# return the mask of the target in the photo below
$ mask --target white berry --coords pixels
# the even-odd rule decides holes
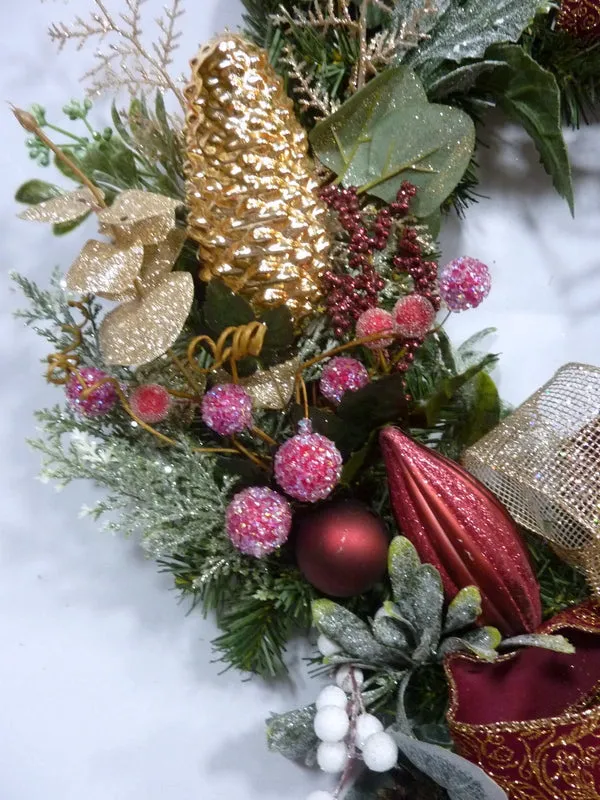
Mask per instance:
[[[341,651],[341,647],[336,643],[323,634],[319,634],[317,641],[317,647],[320,653],[325,657],[333,655]]]
[[[311,793],[307,798],[307,800],[334,800],[333,796],[330,792],[319,790]]]
[[[317,762],[322,771],[329,773],[340,773],[344,771],[348,760],[348,751],[344,742],[322,742],[317,749]]]
[[[336,706],[345,709],[348,701],[345,693],[338,686],[331,685],[324,687],[318,696],[316,702],[316,707],[318,711],[325,706]]]
[[[364,713],[357,717],[356,722],[356,745],[362,750],[366,741],[370,736],[383,731],[383,724],[375,715]]]
[[[398,748],[395,742],[390,735],[384,732],[379,732],[370,736],[366,741],[362,749],[364,762],[369,769],[375,772],[387,772],[397,765]]]
[[[318,738],[324,742],[339,742],[345,737],[349,729],[349,719],[345,710],[336,706],[326,706],[317,711],[314,720],[314,730]]]
[[[335,679],[337,686],[346,692],[351,693],[354,687],[354,683],[355,683],[358,688],[364,683],[364,673],[358,668],[354,668],[347,665],[343,665],[337,670]],[[353,681],[351,675],[352,670],[354,677],[354,682]]]

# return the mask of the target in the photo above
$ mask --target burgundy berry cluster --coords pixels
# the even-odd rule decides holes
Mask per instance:
[[[398,245],[398,249],[392,263],[398,272],[406,273],[413,279],[415,292],[428,299],[437,312],[441,305],[438,288],[438,268],[436,262],[424,259],[421,246],[418,241],[418,235],[416,229],[412,227],[404,227]]]
[[[360,207],[357,187],[342,188],[335,185],[329,185],[322,190],[321,197],[328,206],[336,212],[341,226],[349,236],[348,249],[350,253],[349,268],[357,271],[357,275],[341,274],[330,270],[325,273],[322,279],[326,294],[326,310],[332,322],[336,336],[340,336],[353,327],[362,313],[378,305],[378,294],[385,284],[373,265],[373,252],[384,250],[388,244],[394,218],[407,216],[410,201],[417,189],[406,181],[398,192],[396,201],[380,209],[370,231],[366,226]]]

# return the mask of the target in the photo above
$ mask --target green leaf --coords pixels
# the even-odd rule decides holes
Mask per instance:
[[[562,132],[560,91],[556,79],[552,73],[542,67],[518,45],[501,44],[490,48],[489,55],[507,63],[510,69],[499,71],[497,80],[491,80],[490,85],[498,104],[509,117],[521,123],[533,140],[545,169],[550,176],[557,191],[567,202],[573,215],[574,209],[574,200],[570,162]]]
[[[391,728],[389,732],[395,740],[402,754],[418,769],[447,791],[449,800],[507,800],[507,796],[503,790],[477,766],[445,748],[418,740]]]
[[[481,76],[505,65],[505,61],[486,59],[456,67],[433,80],[427,86],[427,94],[430,99],[439,99],[449,95],[467,93],[477,82]]]
[[[503,640],[499,646],[500,649],[509,649],[515,647],[535,647],[547,649],[555,652],[567,654],[572,654],[576,652],[575,647],[569,642],[567,638],[561,635],[539,634],[523,634]]]
[[[468,447],[476,442],[496,426],[500,420],[501,414],[501,400],[495,383],[486,371],[481,371],[475,376],[469,389],[471,403],[467,419],[465,419],[464,436],[460,435],[460,440],[463,447]]]
[[[365,463],[376,438],[376,433],[373,431],[370,435],[365,445],[351,454],[350,458],[345,461],[340,479],[340,483],[347,486],[351,484]]]
[[[295,338],[294,326],[291,315],[287,306],[283,305],[276,308],[269,309],[262,314],[260,321],[266,325],[267,329],[260,357],[262,362],[268,366],[276,364],[286,359]]]
[[[476,348],[485,338],[497,332],[496,327],[488,327],[476,333],[463,342],[458,348],[456,352],[456,360],[460,369],[466,369],[481,360],[482,356],[481,352]]]
[[[87,213],[73,220],[69,220],[65,222],[57,223],[53,224],[52,229],[54,235],[61,236],[71,232],[84,222],[90,215],[92,211],[88,211]]]
[[[467,586],[460,590],[449,604],[443,629],[444,635],[470,626],[474,624],[481,613],[481,595],[479,589],[475,586]]]
[[[422,86],[414,74],[402,66],[385,71],[354,95],[335,113],[314,128],[310,138],[316,154],[323,163],[339,175],[344,185],[354,185],[387,202],[393,202],[403,181],[410,180],[419,190],[411,209],[418,217],[427,217],[436,211],[460,181],[470,160],[475,142],[474,126],[470,116],[456,108],[430,104]]]
[[[40,203],[62,194],[60,188],[54,185],[37,179],[33,179],[26,182],[19,187],[15,194],[15,199],[19,202],[32,205]]]
[[[350,611],[330,600],[320,599],[312,602],[313,622],[320,632],[341,646],[345,653],[357,659],[371,663],[388,663],[393,656],[388,649],[379,643],[372,634],[368,625]]]
[[[398,536],[393,539],[390,545],[388,553],[388,571],[392,588],[393,597],[397,604],[403,597],[407,581],[412,580],[419,568],[421,564],[418,554],[414,546],[407,538]]]
[[[370,430],[387,422],[395,422],[406,418],[407,412],[407,405],[404,388],[404,378],[401,374],[397,373],[375,381],[356,391],[346,393],[337,409],[337,414],[344,422],[362,426],[365,431],[365,436]]]
[[[285,757],[292,760],[302,760],[309,766],[314,763],[314,755],[319,742],[314,731],[313,725],[317,707],[313,704],[309,706],[282,714],[275,714],[269,718],[267,728],[267,742],[270,750],[281,754]]]
[[[537,12],[547,7],[547,3],[539,0],[465,0],[459,3],[455,2],[451,3],[430,32],[429,38],[420,44],[408,58],[406,62],[417,65],[446,60],[458,62],[471,58],[481,59],[490,45],[500,42],[516,42],[523,31],[533,19]]]
[[[214,278],[208,285],[206,292],[206,299],[203,307],[205,322],[214,334],[220,334],[226,327],[244,325],[255,320],[255,316],[253,310],[246,300],[228,288],[223,281]]]
[[[470,367],[460,374],[445,379],[436,393],[427,399],[422,405],[422,409],[425,413],[428,427],[434,427],[439,419],[442,410],[455,396],[461,388],[489,365],[493,363],[497,360],[497,356],[489,354],[476,364]]]

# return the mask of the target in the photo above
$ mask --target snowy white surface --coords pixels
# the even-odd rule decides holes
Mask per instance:
[[[283,710],[315,698],[317,691],[296,664],[294,685],[269,686],[258,680],[243,682],[235,672],[219,675],[221,665],[210,663],[214,625],[196,614],[186,617],[164,578],[140,554],[134,543],[113,539],[77,513],[94,496],[94,487],[80,483],[59,495],[35,480],[39,462],[23,441],[34,434],[33,410],[61,399],[56,390],[43,382],[39,360],[46,355],[44,344],[9,316],[20,300],[8,290],[7,272],[15,268],[44,283],[53,265],[68,265],[92,230],[53,240],[47,228],[14,220],[13,189],[37,173],[22,145],[23,135],[5,109],[2,113],[2,210],[0,218],[4,274],[0,344],[2,359],[1,447],[0,628],[0,799],[12,800],[302,800],[312,788],[324,787],[328,779],[306,772],[265,750],[262,724],[269,711]],[[600,363],[598,324],[600,313],[600,199],[599,128],[569,134],[577,196],[577,218],[572,220],[565,204],[554,194],[532,148],[518,130],[497,124],[488,130],[493,149],[482,153],[483,193],[492,197],[469,210],[466,222],[449,221],[444,232],[444,254],[447,259],[466,253],[488,262],[495,282],[490,298],[479,310],[453,318],[448,327],[457,341],[490,324],[499,330],[491,345],[503,354],[500,383],[505,399],[519,403],[568,359]],[[24,0],[0,3],[2,99],[24,106],[41,101],[55,116],[66,101],[82,95],[77,79],[90,59],[90,52],[56,54],[44,34],[48,23],[88,8],[89,0],[68,3]],[[191,0],[177,69],[182,70],[198,44],[225,26],[235,27],[241,18],[238,0]],[[159,11],[160,2],[150,0],[145,7],[149,21]]]

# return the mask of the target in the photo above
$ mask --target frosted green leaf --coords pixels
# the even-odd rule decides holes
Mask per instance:
[[[394,658],[394,654],[378,642],[371,633],[368,625],[350,611],[330,600],[322,599],[312,602],[313,622],[320,632],[341,646],[345,653],[357,659],[371,663],[387,663]]]
[[[396,621],[390,617],[382,617],[374,621],[373,626],[373,632],[377,640],[386,647],[397,651],[404,656],[410,657],[410,643],[405,629]]]
[[[430,38],[415,49],[407,61],[413,65],[421,65],[427,62],[447,60],[459,62],[469,58],[481,59],[490,45],[501,42],[515,42],[537,13],[549,5],[538,0],[466,0],[461,3],[452,3],[430,32]]]
[[[443,640],[438,652],[438,657],[440,660],[447,655],[454,652],[468,652],[485,661],[494,661],[497,657],[496,649],[499,645],[501,640],[501,633],[495,628],[490,626],[486,626],[468,632],[461,636],[449,637]]]
[[[269,750],[280,753],[290,760],[301,760],[311,766],[314,762],[314,756],[318,744],[318,740],[314,732],[313,723],[317,708],[313,705],[281,714],[272,715],[268,721],[267,728],[267,741]]]
[[[418,769],[447,791],[449,800],[507,800],[507,795],[498,785],[477,766],[442,747],[417,740],[398,731],[390,730],[389,732],[395,740],[402,754]]]
[[[462,629],[466,628],[474,624],[481,613],[481,596],[477,587],[473,586],[468,586],[460,590],[449,605],[443,630],[443,634],[447,634]]]
[[[535,647],[547,649],[555,652],[569,654],[575,653],[575,647],[569,642],[567,638],[561,635],[541,634],[523,634],[503,640],[500,646],[502,650],[517,647]]]

